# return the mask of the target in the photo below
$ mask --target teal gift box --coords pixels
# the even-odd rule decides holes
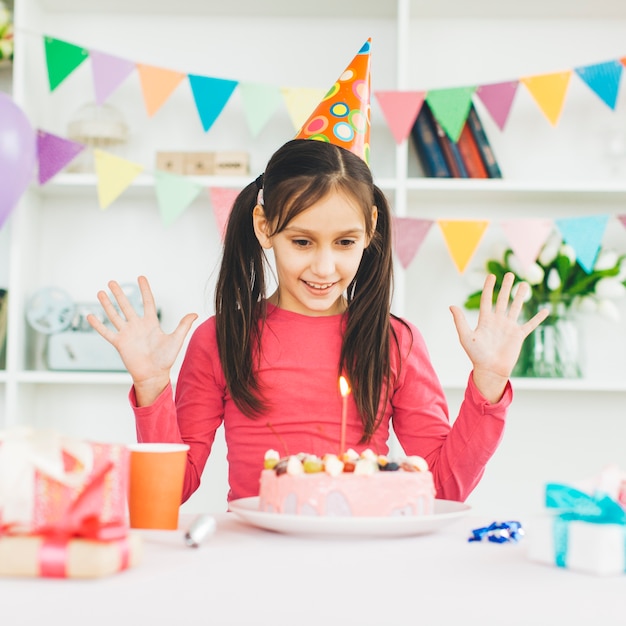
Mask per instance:
[[[529,549],[529,558],[534,561],[585,573],[604,576],[626,574],[626,510],[613,498],[606,493],[598,492],[590,494],[567,485],[551,483],[546,486],[546,506],[552,512],[526,526]]]

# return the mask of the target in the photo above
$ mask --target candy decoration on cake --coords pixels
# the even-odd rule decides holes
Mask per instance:
[[[488,526],[479,528],[472,530],[472,534],[468,539],[469,542],[483,541],[483,540],[494,543],[517,543],[524,535],[524,529],[519,521],[508,521],[506,522],[493,522]]]
[[[294,139],[310,139],[329,142],[351,151],[369,164],[370,148],[370,120],[371,116],[370,101],[371,82],[370,77],[370,59],[371,39],[368,39],[348,66],[326,94],[324,98],[301,128]]]

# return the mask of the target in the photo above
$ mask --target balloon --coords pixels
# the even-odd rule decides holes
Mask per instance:
[[[36,162],[36,135],[26,116],[7,94],[0,92],[0,229],[32,180]]]

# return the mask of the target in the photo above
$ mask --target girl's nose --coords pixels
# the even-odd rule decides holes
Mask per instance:
[[[332,275],[335,270],[335,261],[333,251],[327,248],[319,248],[316,252],[312,264],[312,270],[317,276],[324,277]]]

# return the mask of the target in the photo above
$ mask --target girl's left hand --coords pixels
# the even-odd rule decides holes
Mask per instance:
[[[455,305],[450,308],[461,344],[473,364],[473,378],[478,390],[491,402],[497,402],[501,397],[514,366],[519,356],[524,339],[546,319],[549,313],[547,309],[539,311],[534,317],[522,324],[517,322],[530,285],[521,283],[511,303],[510,300],[511,291],[514,281],[514,275],[508,272],[504,278],[494,306],[493,296],[496,279],[493,274],[487,275],[481,296],[479,316],[476,328],[472,331],[461,309]]]

